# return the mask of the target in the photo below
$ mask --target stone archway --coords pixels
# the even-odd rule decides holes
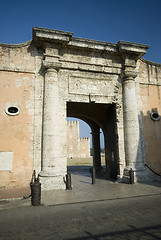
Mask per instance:
[[[66,172],[66,103],[80,103],[79,107],[84,104],[99,106],[96,112],[95,108],[91,115],[100,110],[103,106],[107,107],[105,115],[101,110],[99,117],[91,117],[91,121],[95,122],[104,130],[107,153],[107,163],[109,171],[109,176],[116,177],[118,173],[121,179],[125,179],[131,166],[137,174],[138,179],[142,178],[144,169],[142,159],[142,152],[139,144],[140,134],[139,126],[135,80],[138,74],[137,69],[137,60],[145,54],[149,46],[138,44],[120,41],[116,44],[100,42],[91,40],[72,37],[72,33],[46,29],[33,28],[33,40],[37,47],[44,51],[43,55],[41,69],[41,73],[44,77],[43,125],[42,138],[42,170],[40,174],[42,185],[44,189],[65,188],[63,181],[63,177]]]
[[[118,156],[117,133],[115,115],[115,106],[108,104],[86,103],[71,102],[67,102],[67,116],[80,118],[81,119],[88,123],[91,128],[92,132],[93,154],[93,164],[97,171],[99,172],[101,168],[100,144],[100,128],[102,128],[104,134],[105,142],[105,155],[106,169],[107,177],[116,179],[118,174]]]

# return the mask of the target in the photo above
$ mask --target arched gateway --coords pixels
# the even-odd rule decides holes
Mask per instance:
[[[33,40],[25,44],[15,46],[11,45],[1,45],[3,51],[7,59],[1,69],[6,74],[12,71],[13,79],[15,74],[16,89],[21,89],[24,85],[22,99],[12,101],[8,100],[3,104],[7,107],[17,108],[19,116],[23,116],[23,100],[27,111],[26,115],[30,125],[32,134],[29,134],[28,140],[30,147],[30,159],[26,165],[31,167],[26,168],[26,182],[28,183],[33,170],[36,169],[39,174],[43,189],[64,189],[65,185],[63,181],[63,178],[67,170],[67,126],[66,117],[77,117],[87,122],[91,126],[94,151],[94,163],[97,170],[101,168],[100,159],[100,150],[99,137],[100,127],[103,131],[105,139],[105,147],[106,167],[108,176],[121,179],[126,182],[129,169],[132,168],[135,172],[135,180],[138,181],[150,178],[144,166],[145,157],[143,133],[143,105],[141,88],[140,86],[141,82],[148,85],[146,80],[147,67],[151,64],[140,58],[146,53],[149,46],[140,44],[120,41],[116,44],[73,37],[72,33],[35,27],[33,30]],[[153,64],[160,74],[160,66]],[[27,87],[27,81],[31,83],[30,90]],[[19,58],[15,59],[16,53]],[[21,164],[20,160],[16,165]],[[10,50],[10,55],[6,52]],[[28,100],[26,96],[30,96]]]
[[[140,137],[136,97],[135,82],[138,72],[136,68],[138,59],[147,52],[148,46],[138,44],[123,42],[119,42],[115,44],[100,42],[72,37],[72,33],[43,29],[33,28],[33,39],[36,45],[44,50],[44,59],[42,62],[42,71],[44,74],[44,82],[43,125],[43,132],[42,171],[40,172],[41,180],[44,188],[64,187],[63,178],[66,171],[66,123],[67,111],[71,117],[73,112],[86,119],[91,124],[95,147],[96,148],[99,137],[99,128],[101,127],[104,131],[106,146],[106,160],[109,174],[113,176],[126,174],[126,170],[132,168],[139,173],[140,170],[143,174],[144,169],[139,141]]]

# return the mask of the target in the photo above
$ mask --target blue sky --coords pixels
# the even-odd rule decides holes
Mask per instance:
[[[135,42],[151,45],[145,58],[149,60],[161,63],[161,0],[134,0],[136,1],[128,0],[117,0],[113,1],[103,0],[45,0],[31,0],[26,1],[20,0],[1,0],[0,27],[1,32],[0,37],[0,43],[18,43],[25,42],[32,39],[32,26],[49,28],[73,32],[74,36],[116,43],[120,40]]]
[[[12,43],[12,44],[25,42],[32,39],[32,26],[49,28],[73,32],[74,36],[109,42],[117,43],[120,40],[141,43],[151,45],[151,46],[144,58],[151,61],[161,63],[161,0],[152,0],[154,1],[146,0],[117,0],[113,1],[105,0],[46,0],[31,0],[26,1],[12,0],[1,0],[0,3],[1,8],[0,19],[0,43]],[[84,133],[87,133],[87,130],[83,130],[81,136],[85,136]]]

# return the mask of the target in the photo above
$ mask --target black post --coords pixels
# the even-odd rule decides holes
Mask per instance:
[[[39,182],[39,178],[35,178],[34,180],[35,181],[30,183],[31,191],[31,202],[32,206],[39,206],[41,202],[41,183]]]
[[[129,171],[129,180],[130,184],[134,184],[134,170],[133,172],[132,167]]]
[[[72,188],[71,175],[72,174],[68,173],[66,175],[66,182],[65,180],[66,186],[66,190],[71,190]]]
[[[93,166],[92,171],[92,184],[95,184],[95,180],[96,176],[95,172],[95,168]]]

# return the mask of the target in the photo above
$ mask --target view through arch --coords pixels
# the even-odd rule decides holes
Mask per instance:
[[[92,131],[90,126],[84,121],[78,118],[71,117],[67,117],[67,149],[68,163],[68,167],[71,166],[85,166],[94,167],[94,162],[92,138]],[[105,158],[104,139],[104,135],[102,129],[100,129],[100,148],[101,162],[101,166],[104,167],[105,165]]]

